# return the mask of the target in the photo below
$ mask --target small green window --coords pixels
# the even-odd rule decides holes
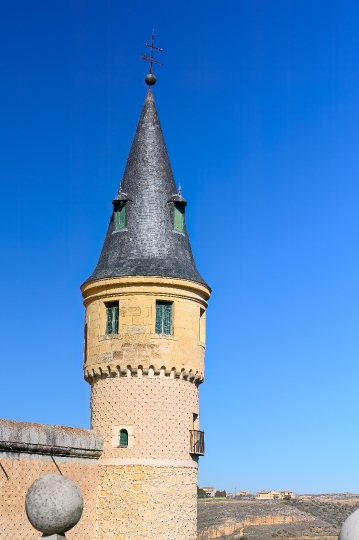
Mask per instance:
[[[119,302],[111,302],[106,304],[106,334],[118,334],[119,318]]]
[[[120,430],[119,439],[119,443],[120,447],[127,447],[128,445],[128,432],[126,429],[122,429]]]
[[[121,201],[116,204],[116,205],[114,213],[114,226],[115,230],[118,230],[125,229],[127,225],[126,214],[126,203],[125,201]]]
[[[172,303],[168,302],[158,301],[156,303],[156,324],[155,329],[157,334],[165,334],[169,335],[172,334]]]
[[[174,208],[174,230],[180,232],[184,233],[184,221],[185,207],[183,206],[175,205]]]

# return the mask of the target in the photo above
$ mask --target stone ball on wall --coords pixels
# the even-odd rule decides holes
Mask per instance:
[[[83,511],[83,498],[80,489],[76,483],[69,478],[58,474],[49,474],[39,478],[32,484],[27,492],[25,503],[26,514],[33,527],[46,535],[56,534],[63,534],[75,526],[80,519]]]
[[[339,540],[359,540],[359,510],[356,510],[349,516],[343,524],[339,536]]]

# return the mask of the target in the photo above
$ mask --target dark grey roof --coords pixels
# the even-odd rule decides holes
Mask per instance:
[[[149,89],[143,107],[116,200],[126,200],[127,228],[119,231],[114,230],[114,214],[112,214],[102,251],[95,270],[87,281],[104,278],[122,276],[154,276],[182,278],[206,284],[196,268],[186,228],[183,233],[175,232],[173,214],[177,191],[151,88]]]

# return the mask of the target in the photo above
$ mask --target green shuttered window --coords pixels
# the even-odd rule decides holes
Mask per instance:
[[[111,302],[106,304],[106,334],[118,334],[119,320],[119,302]]]
[[[123,429],[120,430],[119,439],[119,443],[120,447],[127,447],[128,445],[128,434],[127,430]]]
[[[125,229],[127,225],[126,218],[126,203],[121,201],[121,202],[116,205],[116,208],[114,214],[114,220],[115,230],[118,230]]]
[[[180,232],[184,233],[184,218],[185,208],[182,206],[176,206],[175,204],[174,209],[174,230]]]
[[[172,334],[172,303],[168,302],[156,301],[156,327],[155,329],[157,334],[165,334],[169,335]]]

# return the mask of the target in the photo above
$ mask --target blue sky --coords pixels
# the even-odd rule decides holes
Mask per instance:
[[[83,310],[79,286],[92,273],[101,248],[111,208],[145,96],[146,65],[139,59],[154,27],[165,66],[156,70],[158,81],[154,92],[175,176],[188,202],[187,222],[198,267],[213,289],[208,316],[208,340],[205,383],[201,388],[201,425],[206,433],[206,457],[201,459],[200,484],[228,489],[291,489],[298,492],[359,491],[358,369],[359,341],[358,173],[359,107],[359,4],[353,1],[310,0],[135,1],[14,1],[1,4],[0,33],[1,198],[0,202],[1,296],[0,355],[2,364],[0,417],[74,426],[89,426],[89,387],[82,379]]]

